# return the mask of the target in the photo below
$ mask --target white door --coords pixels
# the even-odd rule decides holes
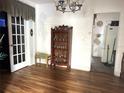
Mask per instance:
[[[27,20],[25,23],[27,33],[26,31],[26,38],[25,36],[26,44],[26,60],[28,60],[28,64],[29,66],[35,64],[35,43],[34,45],[35,41],[35,35],[34,31],[35,25],[33,21],[31,20]]]
[[[13,72],[22,68],[28,65],[27,61],[26,63],[26,59],[25,55],[26,57],[25,50],[25,20],[21,17],[9,17],[11,16],[8,17],[9,23],[8,21],[9,25],[9,36],[10,52],[10,58],[11,68],[11,72]]]

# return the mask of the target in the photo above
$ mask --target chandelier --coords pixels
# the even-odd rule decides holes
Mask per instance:
[[[77,11],[81,10],[82,4],[84,2],[84,0],[82,0],[83,2],[81,3],[81,1],[80,0],[56,0],[56,9],[57,11],[60,11],[64,13],[64,12],[72,12],[75,13]]]

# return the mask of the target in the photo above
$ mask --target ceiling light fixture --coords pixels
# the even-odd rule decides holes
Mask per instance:
[[[75,13],[77,11],[81,10],[82,5],[84,2],[84,0],[56,0],[56,10],[59,11],[63,12],[63,13],[67,12],[71,12]]]

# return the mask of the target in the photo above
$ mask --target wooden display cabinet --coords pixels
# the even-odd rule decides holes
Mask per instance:
[[[51,30],[51,58],[52,56],[51,61],[51,65],[52,67],[61,66],[66,66],[68,70],[69,68],[70,70],[71,64],[71,54],[72,38],[72,29],[74,28],[66,26],[62,25],[64,26],[58,26],[57,28],[57,26],[53,29],[52,27]]]

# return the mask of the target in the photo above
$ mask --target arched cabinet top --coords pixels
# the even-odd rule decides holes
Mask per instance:
[[[51,31],[72,31],[73,27],[68,27],[70,26],[61,25],[63,26],[56,26],[53,28],[51,28]]]

